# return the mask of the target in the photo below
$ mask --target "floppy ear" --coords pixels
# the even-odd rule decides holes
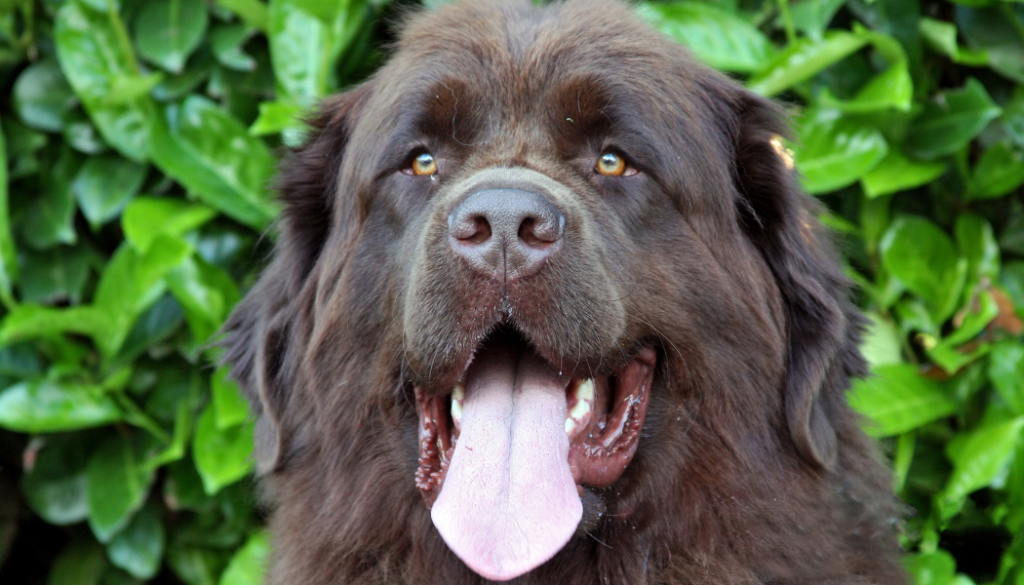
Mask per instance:
[[[301,446],[302,437],[294,435],[300,425],[289,424],[289,418],[297,415],[288,408],[295,367],[300,360],[303,336],[301,330],[304,311],[302,291],[314,268],[329,235],[338,193],[338,177],[351,128],[358,111],[369,91],[369,85],[365,85],[325,101],[309,124],[311,129],[306,145],[289,153],[282,162],[275,187],[284,208],[278,222],[279,234],[272,261],[257,282],[236,307],[223,328],[224,362],[230,365],[230,375],[237,382],[256,413],[255,452],[258,474],[262,475],[279,468],[292,450]]]
[[[863,375],[865,367],[858,346],[862,318],[848,298],[849,286],[827,236],[823,234],[815,215],[817,204],[801,192],[788,154],[779,139],[787,130],[781,110],[771,102],[744,91],[733,105],[736,113],[735,178],[740,194],[739,213],[744,229],[763,255],[775,279],[784,303],[788,329],[788,374],[784,397],[786,421],[796,449],[811,464],[827,469],[834,467],[837,455],[837,437],[835,425],[845,420],[845,391],[851,375]]]

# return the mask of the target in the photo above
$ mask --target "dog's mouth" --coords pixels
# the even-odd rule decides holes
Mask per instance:
[[[621,477],[636,451],[656,362],[655,350],[645,347],[611,374],[584,379],[564,373],[535,352],[520,335],[504,332],[490,336],[481,346],[463,375],[447,395],[429,395],[421,386],[415,389],[420,425],[419,464],[415,482],[431,509],[432,520],[449,546],[473,571],[490,580],[508,580],[527,572],[553,557],[574,534],[582,516],[583,486],[608,487]]]

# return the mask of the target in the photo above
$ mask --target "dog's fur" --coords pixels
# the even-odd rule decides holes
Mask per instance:
[[[549,562],[514,581],[523,584],[902,584],[896,549],[897,508],[886,472],[844,399],[851,377],[866,373],[858,347],[862,319],[848,298],[848,285],[809,202],[771,140],[786,131],[775,106],[694,61],[688,52],[641,24],[624,5],[605,0],[574,0],[539,8],[525,2],[468,1],[411,17],[388,64],[365,83],[324,103],[307,144],[286,158],[277,184],[284,207],[274,259],[226,325],[227,362],[257,411],[256,458],[274,506],[272,585],[483,583],[442,542],[417,486],[418,420],[413,387],[439,393],[450,387],[482,338],[499,325],[516,330],[552,363],[582,374],[607,371],[643,345],[657,349],[658,362],[639,447],[623,476],[608,489],[587,489],[587,526]],[[446,218],[476,178],[515,182],[527,175],[560,186],[567,224],[564,250],[534,275],[511,283],[489,280],[467,267],[445,244]],[[594,174],[595,159],[611,145],[640,172],[628,178]],[[436,155],[440,169],[434,178],[403,174],[418,146]]]

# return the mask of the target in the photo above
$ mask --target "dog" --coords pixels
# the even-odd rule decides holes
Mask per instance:
[[[862,324],[834,252],[779,145],[786,128],[778,107],[708,68],[613,0],[570,0],[539,7],[524,1],[471,0],[411,16],[388,62],[366,82],[323,103],[306,144],[285,157],[276,186],[284,205],[273,259],[225,325],[226,362],[256,411],[255,458],[272,511],[273,556],[267,579],[270,584],[471,584],[503,580],[523,584],[903,584],[896,543],[900,512],[885,467],[844,399],[850,380],[867,372],[858,345]]]

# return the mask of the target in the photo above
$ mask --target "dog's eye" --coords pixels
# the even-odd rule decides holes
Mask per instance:
[[[598,173],[605,176],[622,176],[636,173],[627,173],[629,169],[623,157],[612,152],[605,152],[599,158],[595,168]]]
[[[415,157],[412,162],[411,169],[412,173],[416,175],[432,175],[437,172],[437,162],[433,155],[427,152],[424,152]]]

